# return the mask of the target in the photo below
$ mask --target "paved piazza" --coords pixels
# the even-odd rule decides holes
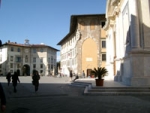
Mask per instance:
[[[31,77],[20,77],[20,79],[21,83],[18,84],[17,89],[17,93],[14,93],[13,90],[12,84],[9,85],[11,86],[7,86],[6,78],[4,77],[0,77],[0,81],[2,84],[4,88],[7,99],[7,108],[5,113],[150,113],[150,96],[84,96],[83,93],[84,88],[80,87],[78,87],[70,86],[69,78],[67,77],[60,78],[48,77],[41,77],[40,82],[39,90],[36,94],[34,91],[34,88],[30,81],[32,81]]]

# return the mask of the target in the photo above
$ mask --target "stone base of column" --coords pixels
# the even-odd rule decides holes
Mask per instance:
[[[146,86],[150,86],[150,77],[133,77],[131,80],[131,86],[139,86],[143,87]]]
[[[124,59],[123,70],[124,68],[123,73],[123,79],[122,77],[123,83],[124,83],[128,85],[135,86],[150,86],[150,52],[148,51],[136,51],[135,53],[135,51],[131,53],[128,58]]]

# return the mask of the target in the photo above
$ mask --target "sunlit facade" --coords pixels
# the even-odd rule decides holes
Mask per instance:
[[[114,80],[117,81],[122,82],[127,85],[136,86],[149,86],[150,84],[150,37],[150,32],[149,34],[150,28],[150,1],[148,0],[107,0],[106,11],[106,20],[107,18],[106,24],[104,28],[107,32],[107,60],[106,64],[107,68],[109,71],[110,76],[114,77]]]
[[[50,74],[54,75],[54,73],[56,66],[56,54],[58,50],[52,47],[48,46],[44,44],[29,44],[29,40],[25,40],[25,43],[23,44],[19,44],[16,42],[11,42],[9,41],[4,44],[3,45],[0,49],[0,71],[1,75],[5,75],[9,72],[13,73],[12,74],[16,71],[21,75],[27,75],[27,76],[31,75],[33,70],[35,69],[39,71],[40,75],[45,76],[50,75]]]
[[[71,15],[70,32],[57,44],[61,46],[61,52],[60,50],[61,60],[61,68],[62,74],[69,76],[69,70],[70,70],[74,71],[72,72],[79,75],[80,76],[82,75],[83,69],[87,77],[88,76],[91,74],[91,69],[93,69],[95,67],[105,67],[106,59],[106,37],[105,32],[102,28],[105,24],[105,15],[103,14],[95,14],[90,15]]]

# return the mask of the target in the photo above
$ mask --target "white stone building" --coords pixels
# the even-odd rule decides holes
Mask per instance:
[[[28,75],[28,76],[32,74],[32,72],[34,69],[38,70],[40,74],[44,76],[52,74],[54,75],[54,71],[56,67],[56,54],[58,50],[50,46],[43,44],[29,44],[29,40],[25,40],[25,43],[23,44],[18,44],[17,42],[13,42],[7,41],[9,42],[4,43],[0,49],[0,73],[3,75],[5,75],[10,71],[13,75],[14,71],[18,71],[20,74],[21,75]]]
[[[107,40],[106,38],[107,46],[107,62],[106,64],[109,71],[110,76],[113,76],[116,81],[120,81],[124,83],[125,84],[133,86],[149,86],[150,84],[150,1],[148,0],[107,0],[106,13],[106,20],[107,18],[106,24],[104,28],[107,32]]]

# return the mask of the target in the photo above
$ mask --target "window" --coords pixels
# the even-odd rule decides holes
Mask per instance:
[[[33,60],[34,64],[36,62],[36,58],[34,56]]]
[[[54,63],[56,63],[56,59],[54,59]]]
[[[16,62],[21,62],[21,57],[19,56],[16,57]]]
[[[102,61],[106,61],[106,54],[102,54]]]
[[[10,61],[13,61],[13,56],[10,56]]]
[[[11,47],[11,51],[14,51],[14,49],[15,48]]]
[[[10,63],[10,68],[13,68],[13,63]]]
[[[53,70],[53,65],[51,63],[51,70]]]
[[[106,41],[102,41],[102,48],[106,48]]]
[[[21,52],[20,48],[18,48],[17,51],[20,52]]]
[[[51,56],[51,62],[53,65],[53,56]]]
[[[34,47],[33,52],[34,53],[36,53],[36,49]]]
[[[42,65],[41,63],[40,68],[43,68],[43,64]]]
[[[0,68],[2,68],[2,65],[0,63]]]
[[[48,63],[50,63],[50,58],[48,58]]]
[[[48,69],[50,69],[50,64],[48,64]]]
[[[36,68],[36,64],[33,64],[33,68],[35,69]]]

